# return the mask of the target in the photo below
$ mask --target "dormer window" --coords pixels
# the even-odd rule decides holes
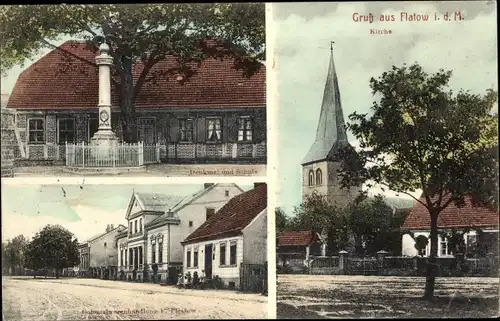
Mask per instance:
[[[316,185],[322,185],[322,173],[321,169],[317,169],[316,172]]]
[[[309,186],[313,186],[314,184],[314,172],[315,171],[311,170],[309,172],[308,184]]]

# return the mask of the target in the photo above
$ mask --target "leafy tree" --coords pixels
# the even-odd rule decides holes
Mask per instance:
[[[24,266],[25,260],[25,249],[28,242],[26,238],[22,235],[19,235],[8,241],[5,245],[4,253],[4,258],[7,269],[11,268],[14,269],[20,269]]]
[[[195,73],[200,62],[207,57],[221,59],[232,58],[236,69],[240,69],[246,77],[255,74],[261,67],[259,61],[265,58],[265,4],[213,4],[174,4],[62,5],[25,5],[1,6],[0,11],[0,23],[2,30],[0,65],[4,72],[14,65],[22,64],[45,48],[56,48],[72,59],[77,59],[95,67],[95,62],[84,59],[54,45],[63,35],[85,40],[89,50],[96,52],[101,42],[106,42],[111,48],[110,54],[114,58],[113,83],[119,91],[122,126],[125,140],[131,142],[136,141],[135,103],[137,96],[146,82],[155,82],[162,77],[173,75],[181,76],[182,81],[186,81]],[[154,70],[154,66],[168,56],[174,56],[179,64],[166,70]],[[133,76],[134,65],[139,62],[144,66],[136,80]],[[209,46],[210,40],[216,41],[217,46]]]
[[[420,256],[423,257],[425,254],[425,250],[429,242],[429,239],[424,235],[419,235],[415,238],[415,242],[414,246]]]
[[[497,99],[497,93],[489,89],[484,96],[461,90],[455,94],[447,88],[452,72],[441,70],[433,74],[426,73],[419,64],[414,64],[410,66],[404,65],[400,68],[393,66],[391,70],[383,73],[378,79],[371,78],[370,85],[374,95],[381,98],[373,103],[371,115],[354,113],[349,116],[350,122],[347,126],[360,143],[361,151],[355,153],[347,149],[340,153],[343,160],[343,165],[339,173],[341,182],[343,187],[357,186],[366,182],[369,187],[376,184],[397,192],[407,194],[423,205],[429,212],[431,225],[430,238],[431,250],[426,278],[425,297],[432,298],[434,293],[438,236],[438,228],[437,223],[439,214],[450,205],[464,206],[466,197],[471,197],[474,206],[488,206],[495,203],[498,163],[489,149],[497,147],[498,125],[497,117],[489,113]],[[422,188],[422,198],[416,198],[410,193]]]
[[[78,265],[80,262],[77,248],[78,242],[72,233],[58,225],[48,225],[38,232],[28,246],[27,251],[27,267],[34,270],[45,269],[55,269],[56,277],[58,278],[62,269]]]
[[[299,207],[295,209],[295,216],[293,217],[291,225],[294,230],[307,230],[311,229],[326,237],[327,241],[327,255],[333,255],[338,253],[338,251],[343,250],[350,246],[348,236],[349,223],[346,215],[346,209],[342,206],[336,203],[329,202],[325,196],[317,194],[311,194]]]
[[[281,208],[277,207],[275,210],[275,221],[276,231],[279,232],[284,231],[288,231],[290,228],[290,219],[286,214]]]
[[[397,241],[402,237],[399,228],[398,221],[393,218],[393,210],[385,201],[384,196],[378,195],[372,198],[367,198],[363,197],[353,201],[347,208],[347,215],[349,223],[349,229],[353,234],[355,242],[355,250],[358,255],[375,255],[378,250],[389,250],[394,253],[395,247],[400,244]]]

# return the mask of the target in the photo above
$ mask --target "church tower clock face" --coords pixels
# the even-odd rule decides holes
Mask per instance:
[[[109,119],[109,115],[107,111],[106,110],[102,110],[99,115],[101,122],[106,123]]]

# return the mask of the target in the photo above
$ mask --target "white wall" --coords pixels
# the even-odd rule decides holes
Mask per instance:
[[[171,254],[170,258],[171,262],[183,262],[183,249],[181,243],[186,238],[206,221],[206,208],[215,208],[216,211],[226,204],[231,198],[242,193],[240,189],[233,184],[225,184],[221,183],[216,186],[206,193],[176,213],[174,214],[180,218],[180,225],[171,225]],[[191,228],[189,225],[190,220],[193,223]],[[228,191],[228,196],[225,196],[225,191]]]
[[[243,263],[248,264],[264,264],[267,260],[267,209],[265,209],[243,230],[244,240],[244,246]]]
[[[414,256],[418,255],[418,251],[414,248],[415,240],[408,234],[404,234],[402,238],[402,256]],[[430,231],[414,231],[414,236],[415,238],[420,235],[426,236],[429,240],[428,244],[426,248],[426,252],[425,257],[430,255]],[[451,254],[447,255],[442,255],[442,240],[446,240],[440,236],[438,236],[438,257],[448,257],[452,256]],[[468,236],[476,235],[476,231],[470,231],[464,234],[465,245],[468,241]],[[451,252],[448,250],[449,254]]]
[[[109,265],[117,265],[118,259],[118,252],[115,246],[115,237],[118,233],[118,229],[115,230],[89,243],[90,251],[90,267],[97,267]]]
[[[162,262],[159,262],[159,249],[158,242],[156,242],[155,252],[156,252],[155,256],[156,258],[155,262],[160,270],[164,265],[160,263],[165,263],[165,268],[167,267],[168,259],[168,225],[166,225],[152,229],[147,231],[147,238],[145,247],[146,251],[146,260],[147,264],[152,264],[152,249],[151,238],[154,234],[155,236],[159,233],[163,235],[163,245],[162,258]]]
[[[212,276],[218,275],[222,279],[228,279],[239,278],[239,267],[243,260],[243,253],[244,243],[243,236],[236,236],[238,237],[223,238],[215,240],[210,240],[202,242],[191,244],[184,246],[183,273],[191,272],[191,276],[196,270],[200,276],[201,275],[201,271],[205,269],[205,256],[204,251],[206,245],[216,245],[214,250],[215,258],[212,262]],[[220,266],[220,244],[222,243],[226,244],[226,264],[230,264],[230,246],[231,242],[236,242],[237,246],[236,253],[236,264],[231,266]],[[198,247],[198,267],[187,267],[187,254],[188,250],[191,250],[191,264],[193,264],[194,254],[194,249]]]

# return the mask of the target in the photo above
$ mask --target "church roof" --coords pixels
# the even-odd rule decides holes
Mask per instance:
[[[333,160],[335,152],[342,146],[349,145],[346,132],[339,88],[333,57],[333,49],[331,52],[329,67],[323,97],[320,116],[315,140],[302,162],[303,165],[310,163],[329,159]]]

